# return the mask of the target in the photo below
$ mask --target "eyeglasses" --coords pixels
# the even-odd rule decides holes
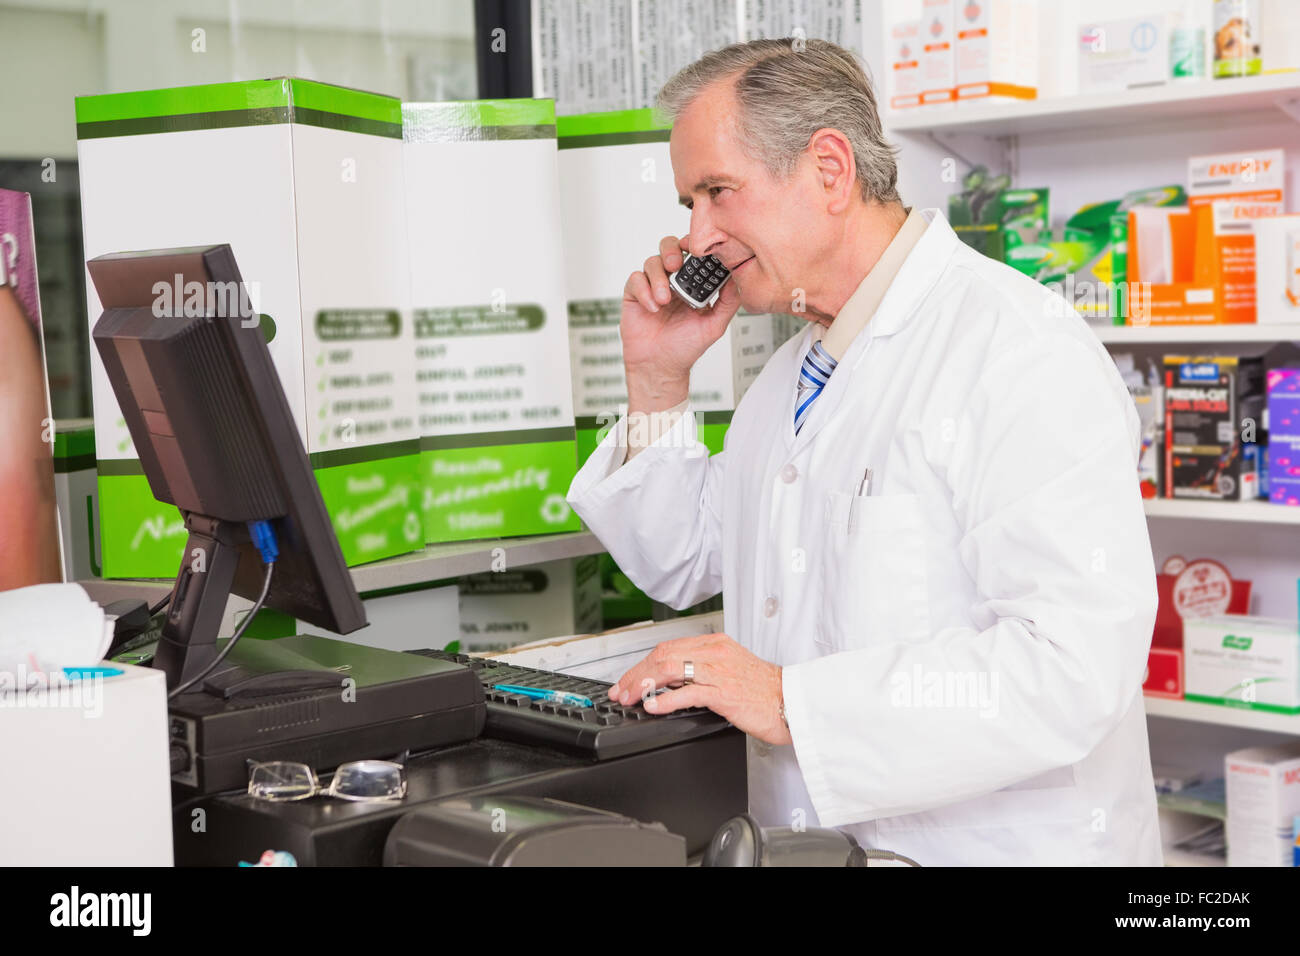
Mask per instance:
[[[398,801],[406,797],[407,785],[403,764],[405,753],[396,760],[360,760],[339,765],[327,787],[322,787],[314,770],[306,764],[292,761],[248,762],[249,772],[248,794],[254,798],[272,802],[287,802],[307,799],[318,794],[356,802]]]

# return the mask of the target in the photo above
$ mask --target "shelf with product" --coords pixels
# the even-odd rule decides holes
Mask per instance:
[[[1163,413],[1154,413],[1171,372],[1180,386],[1181,365],[1224,356],[1239,371],[1263,355],[1265,385],[1240,379],[1253,404],[1247,410],[1230,401],[1221,438],[1234,447],[1236,467],[1282,429],[1265,414],[1270,369],[1299,367],[1300,271],[1300,216],[1283,225],[1284,214],[1300,211],[1291,192],[1300,172],[1300,71],[1210,79],[1209,48],[1199,78],[1173,78],[1132,89],[1101,90],[1112,77],[1083,76],[1082,18],[1119,19],[1198,13],[1208,48],[1214,41],[1215,4],[1162,0],[1098,1],[1088,5],[1039,3],[1040,13],[1081,19],[1042,33],[1038,62],[1043,71],[1036,98],[985,99],[887,110],[882,119],[899,151],[899,191],[909,205],[944,209],[956,233],[977,250],[1054,289],[1083,316],[1120,369],[1144,419],[1145,494],[1163,494]],[[1143,499],[1155,568],[1167,570],[1182,555],[1192,567],[1211,558],[1251,590],[1236,613],[1295,623],[1300,556],[1294,544],[1300,509],[1260,499],[1161,498]],[[1300,742],[1300,716],[1150,696],[1144,698],[1152,762],[1188,766],[1207,779],[1225,776],[1225,755],[1253,747]],[[964,22],[978,10],[954,4],[945,24],[943,0],[886,1],[881,24],[882,58],[874,75],[885,78],[890,104],[901,74],[926,72],[925,57],[944,51],[935,31],[951,31],[953,100],[957,95],[962,48],[987,44],[989,56],[965,57],[1013,82],[1017,44],[998,47]],[[1162,797],[1159,816],[1167,866],[1224,866],[1222,824]],[[1241,250],[1201,208],[1231,200],[1240,235],[1253,235],[1262,216],[1277,216],[1259,268],[1269,283],[1262,312],[1245,317],[1233,311],[1256,300],[1241,270]],[[1300,6],[1264,2],[1263,70],[1299,66]],[[1144,684],[1176,695],[1184,689],[1183,643],[1154,650]],[[1213,485],[1226,498],[1252,494],[1243,467],[1241,481]],[[1246,416],[1265,430],[1260,437],[1227,442]],[[890,19],[891,7],[923,18],[912,34]],[[1197,475],[1179,472],[1183,491],[1199,495]],[[1180,603],[1161,593],[1162,619]],[[986,11],[1019,6],[1011,1],[977,5]]]
[[[1300,108],[1300,71],[1273,74],[1171,83],[1143,88],[994,103],[963,103],[917,107],[889,112],[883,119],[890,132],[911,134],[970,133],[997,137],[1099,128],[1112,135],[1167,121],[1213,123],[1216,116],[1238,116],[1253,112],[1284,121]]]
[[[1145,699],[1145,707],[1148,717],[1158,717],[1292,735],[1300,735],[1300,714],[1285,714],[1176,699],[1161,698],[1147,695]]]

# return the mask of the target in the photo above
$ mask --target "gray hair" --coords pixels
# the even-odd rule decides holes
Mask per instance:
[[[733,44],[708,53],[673,76],[657,95],[656,110],[662,119],[671,123],[708,85],[739,73],[734,89],[739,109],[737,134],[745,148],[760,159],[775,178],[788,179],[815,131],[824,128],[836,128],[848,138],[854,153],[859,186],[864,202],[898,203],[896,149],[885,140],[871,83],[863,66],[851,52],[826,40],[800,38],[799,44],[787,39],[762,39]]]

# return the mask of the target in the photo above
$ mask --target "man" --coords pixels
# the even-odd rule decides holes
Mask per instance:
[[[1140,686],[1155,615],[1154,569],[1135,472],[1139,439],[1136,412],[1112,361],[1082,320],[1045,288],[961,244],[938,210],[905,210],[897,195],[893,150],[884,142],[870,84],[851,55],[829,43],[762,40],[714,51],[673,78],[660,94],[660,108],[674,120],[670,144],[675,183],[692,216],[688,237],[668,237],[626,284],[621,323],[630,409],[575,478],[568,499],[632,580],[656,599],[681,609],[722,590],[727,633],[666,642],[620,679],[610,694],[626,704],[659,687],[675,687],[644,703],[652,713],[708,706],[748,734],[750,811],[766,826],[840,826],[864,845],[897,851],[923,864],[1160,864],[1161,854]],[[721,455],[701,455],[687,393],[689,370],[742,304],[751,312],[792,312],[810,324],[772,357],[737,408]],[[716,256],[734,272],[711,310],[695,313],[670,292],[665,277],[681,266],[682,251]]]

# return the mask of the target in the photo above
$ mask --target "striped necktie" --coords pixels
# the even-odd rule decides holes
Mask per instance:
[[[823,348],[821,341],[816,341],[804,358],[799,377],[796,399],[794,427],[797,434],[810,413],[812,405],[823,390],[838,362]]]

